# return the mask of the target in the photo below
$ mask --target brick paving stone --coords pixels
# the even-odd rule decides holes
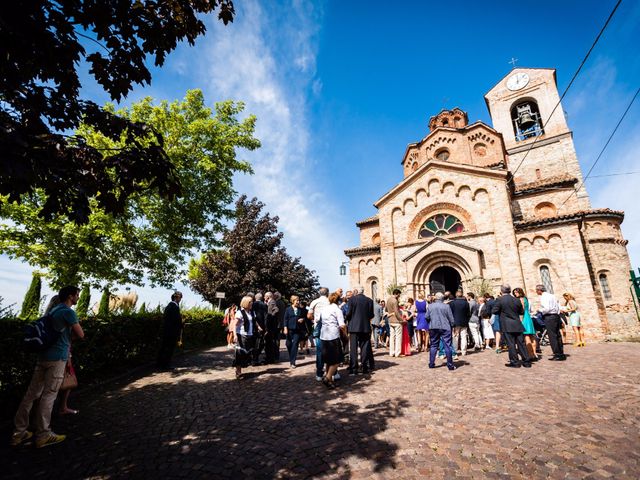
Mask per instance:
[[[73,393],[71,403],[82,411],[78,416],[54,418],[55,431],[68,434],[67,442],[38,451],[28,446],[10,450],[6,441],[0,448],[3,478],[174,478],[393,479],[428,478],[493,479],[640,478],[640,344],[626,343],[600,344],[577,349],[568,346],[569,361],[561,363],[540,360],[531,369],[507,370],[503,365],[506,357],[488,352],[469,354],[460,369],[450,373],[446,368],[426,369],[426,354],[394,359],[376,350],[377,371],[371,376],[343,377],[337,390],[328,391],[314,378],[314,356],[302,356],[294,372],[280,364],[247,369],[247,379],[236,381],[231,367],[231,352],[220,347],[180,358],[175,372],[143,372],[108,386]]]

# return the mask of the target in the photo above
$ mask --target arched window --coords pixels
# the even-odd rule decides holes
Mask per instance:
[[[440,161],[447,161],[449,157],[449,150],[445,148],[441,149],[436,152],[435,158]]]
[[[532,100],[526,100],[513,106],[511,110],[511,115],[516,141],[520,141],[539,136],[543,134],[542,123],[540,112],[537,103]]]
[[[376,282],[375,280],[371,282],[371,298],[375,301],[377,301],[378,297],[378,287],[377,280]]]
[[[464,226],[457,217],[449,214],[438,214],[427,219],[420,229],[419,232],[419,238],[428,238],[438,236],[442,236],[456,233],[460,233],[464,231]]]
[[[601,273],[599,276],[600,288],[601,286],[602,293],[605,300],[611,300],[612,296],[608,281],[607,275],[605,273]]]
[[[541,265],[539,270],[540,270],[541,283],[545,286],[546,290],[550,293],[554,293],[552,281],[549,267],[545,265]]]

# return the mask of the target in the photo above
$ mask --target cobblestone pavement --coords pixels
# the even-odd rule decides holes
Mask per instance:
[[[78,416],[54,418],[55,430],[70,436],[65,443],[39,450],[26,446],[11,450],[7,445],[10,431],[6,429],[0,457],[4,478],[295,478],[523,478],[589,478],[640,479],[640,344],[615,344],[595,344],[579,349],[568,347],[568,362],[539,361],[530,369],[507,369],[503,365],[507,357],[489,351],[467,355],[457,371],[450,372],[445,368],[427,369],[427,354],[391,359],[380,350],[376,352],[377,369],[372,376],[344,377],[338,390],[328,391],[314,379],[314,354],[299,358],[299,368],[292,371],[281,365],[250,368],[247,379],[236,381],[230,365],[231,352],[221,347],[177,359],[178,369],[171,373],[143,372],[99,390],[91,389],[73,395],[71,403],[81,410]]]

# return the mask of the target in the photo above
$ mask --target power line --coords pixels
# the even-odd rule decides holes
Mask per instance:
[[[640,88],[638,88],[635,93],[614,129],[607,140],[605,144],[584,178],[580,184],[569,195],[560,206],[561,209],[571,197],[578,192],[578,191],[589,177],[591,173],[597,164],[619,127],[622,122],[633,104],[640,93]]]
[[[591,179],[604,177],[619,176],[625,175],[640,174],[640,171],[632,171],[630,172],[624,172],[608,174],[593,175],[590,177]],[[585,180],[586,182],[586,177]]]
[[[587,53],[563,93],[542,127],[543,131],[558,107],[572,85],[601,37],[622,1],[623,0],[618,0],[618,1]],[[515,175],[522,165],[535,144],[541,136],[537,136],[528,148],[518,166],[512,174],[510,181],[513,182],[515,178]]]

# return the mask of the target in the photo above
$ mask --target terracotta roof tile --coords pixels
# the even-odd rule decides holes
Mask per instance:
[[[601,209],[595,209],[579,211],[573,213],[551,217],[523,221],[514,223],[516,230],[523,230],[540,226],[556,224],[568,222],[583,217],[614,216],[620,218],[624,218],[624,212],[620,211],[612,210],[608,208]]]
[[[539,180],[518,185],[515,188],[515,193],[518,194],[528,193],[542,188],[558,186],[566,184],[573,185],[579,180],[569,174],[563,174]]]
[[[375,215],[359,221],[357,223],[356,221],[356,226],[361,226],[366,224],[378,222],[379,220],[378,214]]]
[[[363,254],[374,253],[380,253],[380,245],[372,245],[370,246],[356,247],[344,250],[345,256],[351,257]]]

